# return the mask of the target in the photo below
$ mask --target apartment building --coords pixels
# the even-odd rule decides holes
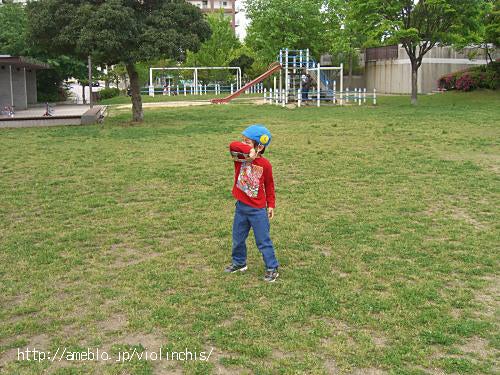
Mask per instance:
[[[210,13],[219,11],[223,10],[226,17],[230,19],[233,30],[236,30],[237,25],[236,20],[237,9],[236,4],[236,0],[185,0],[198,7],[205,13]]]

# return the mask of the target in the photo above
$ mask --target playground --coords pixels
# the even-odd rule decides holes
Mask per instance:
[[[498,373],[498,184],[499,162],[499,92],[481,91],[473,93],[447,93],[420,97],[420,106],[410,107],[407,97],[379,97],[376,105],[315,105],[285,110],[279,105],[251,105],[233,100],[231,104],[170,108],[146,108],[145,122],[139,125],[129,122],[130,110],[111,106],[104,126],[80,126],[0,130],[2,142],[0,204],[0,273],[2,277],[0,300],[0,372],[10,374],[52,373],[57,374],[306,374],[424,374],[428,373],[491,374]],[[266,152],[274,170],[278,206],[270,228],[281,266],[279,280],[272,284],[262,282],[262,261],[250,235],[248,272],[231,276],[222,272],[230,259],[231,229],[234,201],[230,192],[234,172],[227,146],[247,124],[262,122],[273,132],[273,143]],[[17,348],[29,346],[48,351],[106,351],[113,360],[71,361],[19,361]],[[115,360],[125,352],[159,351],[210,353],[208,360]]]
[[[270,64],[267,71],[243,85],[241,67],[150,67],[149,72],[149,84],[148,95],[153,98],[158,94],[169,97],[203,96],[210,95],[217,96],[210,99],[213,104],[226,104],[242,95],[253,94],[263,94],[264,103],[280,105],[284,107],[292,104],[298,107],[312,101],[316,106],[327,105],[345,105],[351,103],[361,105],[369,102],[376,106],[376,89],[367,94],[366,88],[344,88],[343,79],[343,63],[338,66],[322,66],[311,56],[309,49],[299,50],[280,49],[276,62]],[[227,81],[223,83],[217,82],[210,83],[210,77],[203,82],[199,80],[199,74],[204,71],[212,72],[216,71],[226,75]],[[192,79],[179,81],[182,73],[186,78],[186,72],[192,72]],[[224,97],[223,93],[230,94]],[[171,73],[177,73],[176,77]]]

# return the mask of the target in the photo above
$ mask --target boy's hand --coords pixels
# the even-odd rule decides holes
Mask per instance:
[[[266,210],[268,211],[268,215],[269,219],[272,219],[274,216],[274,208],[270,208],[270,207]]]
[[[253,160],[257,157],[257,153],[255,149],[253,148],[252,148],[249,153],[249,159]]]

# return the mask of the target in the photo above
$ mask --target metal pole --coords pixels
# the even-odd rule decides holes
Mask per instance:
[[[377,100],[376,95],[376,90],[374,87],[373,94],[373,104],[375,105],[377,104],[376,101]]]
[[[298,91],[298,106],[300,109],[301,105],[301,98],[302,94],[301,92],[301,88],[299,88]]]
[[[196,95],[198,92],[198,83],[197,74],[197,70],[195,67],[194,72],[194,94]]]
[[[340,105],[343,105],[343,63],[341,63],[340,66]]]
[[[321,89],[320,72],[320,65],[318,62],[317,67],[317,105],[319,108],[320,104],[320,95]]]
[[[89,88],[89,100],[90,108],[93,108],[92,91],[92,72],[91,57],[92,56],[88,55],[88,70]]]
[[[288,102],[289,76],[289,68],[288,66],[289,62],[288,49],[286,49],[285,52],[285,66],[286,64],[285,70],[286,68],[285,75],[285,93],[284,99],[286,105]]]
[[[282,80],[283,70],[285,69],[280,69],[279,86],[279,96],[281,101],[282,95],[281,96],[282,91]]]
[[[336,84],[336,80],[334,80],[333,83],[333,100],[332,100],[335,105],[336,103],[336,88],[337,88]]]

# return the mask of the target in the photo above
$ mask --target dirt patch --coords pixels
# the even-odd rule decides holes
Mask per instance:
[[[475,354],[476,355],[481,358],[487,358],[490,353],[490,350],[488,350],[487,345],[487,341],[481,338],[474,336],[476,337],[473,337],[463,345],[459,346],[459,349],[465,353]]]
[[[100,323],[99,326],[100,329],[106,331],[111,332],[116,331],[120,331],[126,327],[128,323],[128,320],[126,316],[121,314],[113,314],[113,315],[109,317],[105,320]]]
[[[315,251],[327,257],[331,256],[332,251],[330,246],[320,245],[314,245],[313,248]]]
[[[201,101],[179,101],[165,102],[147,103],[143,103],[143,108],[153,108],[174,107],[179,107],[196,106],[209,105],[213,104],[209,101],[203,101],[199,100]],[[125,105],[121,105],[114,107],[117,109],[128,109],[132,108],[132,104],[127,104]]]
[[[500,309],[500,276],[498,275],[488,277],[483,279],[488,282],[488,286],[485,288],[475,293],[475,300],[483,306],[483,310],[477,315],[493,318]]]
[[[331,375],[338,375],[340,372],[335,360],[331,359],[327,359],[324,364],[326,372],[326,374]]]
[[[374,344],[377,348],[385,348],[387,345],[388,339],[380,334],[381,333],[371,333],[370,335]]]
[[[387,374],[387,372],[383,370],[376,368],[363,368],[361,369],[356,369],[349,374],[354,375],[382,375]]]
[[[221,363],[221,359],[225,357],[232,357],[236,355],[234,353],[228,352],[212,346],[211,345],[212,353],[210,357],[209,362],[213,363],[215,367],[215,374],[225,375],[238,374],[245,374],[249,373],[249,372],[239,368],[232,367],[228,368],[224,367]]]
[[[124,268],[138,264],[161,256],[161,253],[151,252],[146,249],[141,249],[141,250],[121,244],[111,246],[110,250],[102,255],[111,257],[110,258],[109,268],[118,269]]]
[[[28,348],[31,350],[36,349],[40,351],[45,351],[49,350],[50,344],[50,338],[45,334],[41,334],[32,337],[28,339],[29,343],[25,346],[19,348],[20,351],[25,350]],[[14,348],[8,350],[1,355],[0,356],[0,369],[8,363],[18,360],[18,348]],[[22,359],[22,357],[19,358]]]
[[[119,337],[114,340],[114,343],[119,344],[123,344],[132,346],[141,344],[140,345],[149,351],[159,351],[160,347],[168,342],[165,338],[158,334],[146,333],[148,334],[135,333],[131,333],[126,335]]]
[[[461,221],[465,221],[468,224],[473,226],[474,228],[478,230],[482,230],[486,229],[486,226],[470,216],[466,211],[466,210],[462,208],[454,207],[452,211],[452,217],[457,220]]]

